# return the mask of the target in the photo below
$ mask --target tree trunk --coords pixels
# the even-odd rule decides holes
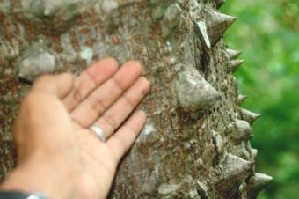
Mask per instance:
[[[17,105],[21,97],[25,95],[29,87],[19,83],[29,83],[41,73],[63,71],[79,72],[96,60],[112,55],[122,63],[129,59],[137,59],[144,64],[144,75],[151,81],[151,92],[141,106],[149,115],[148,122],[136,143],[121,163],[110,196],[112,198],[194,198],[198,199],[219,198],[255,198],[257,194],[272,178],[264,174],[254,174],[254,160],[258,151],[252,149],[249,141],[251,137],[251,123],[260,116],[239,107],[245,97],[237,95],[236,83],[233,73],[243,62],[236,58],[241,52],[227,48],[221,38],[225,31],[234,22],[235,18],[221,13],[217,10],[225,0],[35,0],[0,0],[0,30],[1,44],[0,48],[1,78],[1,105],[0,125],[1,163],[0,176],[1,180],[14,167],[15,155],[12,144],[11,126],[17,112]]]

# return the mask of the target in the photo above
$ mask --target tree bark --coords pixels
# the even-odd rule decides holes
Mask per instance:
[[[217,10],[224,1],[218,0],[47,0],[0,0],[0,42],[1,84],[1,113],[0,117],[1,127],[0,135],[1,159],[0,177],[3,181],[6,174],[14,167],[16,154],[13,149],[11,130],[12,122],[17,112],[19,100],[25,95],[29,87],[19,83],[30,83],[36,76],[46,72],[70,71],[78,73],[97,60],[109,56],[114,56],[121,64],[129,59],[137,59],[144,64],[144,75],[151,81],[151,92],[140,106],[149,116],[148,122],[134,146],[120,164],[109,198],[194,198],[198,199],[219,198],[255,198],[259,190],[271,181],[271,177],[264,174],[254,174],[254,161],[257,151],[250,146],[251,124],[260,116],[240,107],[244,97],[238,96],[236,82],[233,73],[243,63],[236,58],[241,52],[227,48],[221,39],[224,33],[236,18],[221,13]]]

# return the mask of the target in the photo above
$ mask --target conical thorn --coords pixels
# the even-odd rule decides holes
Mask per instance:
[[[223,35],[226,31],[234,22],[234,21],[238,18],[227,15],[221,13],[214,10],[210,8],[206,8],[204,11],[205,17],[206,20],[207,18],[207,23],[209,36],[212,47],[223,37]]]
[[[250,125],[247,121],[240,120],[236,120],[235,122],[236,128],[236,140],[239,141],[248,141],[252,136],[252,129]]]
[[[274,178],[266,174],[262,173],[255,173],[250,180],[250,182],[249,182],[255,190],[260,190],[267,186],[273,179]]]
[[[243,95],[238,95],[237,100],[238,101],[236,101],[238,105],[241,105],[247,98],[247,96]]]
[[[47,73],[52,73],[55,71],[56,67],[56,58],[53,51],[47,47],[45,42],[41,41],[34,43],[30,46],[22,51],[23,56],[20,56],[20,57],[17,64],[18,70],[18,76],[20,83],[23,83],[28,84],[32,83],[37,76]]]
[[[232,59],[236,59],[238,56],[242,54],[242,52],[240,51],[228,48],[226,50],[228,54],[231,59],[232,61]]]
[[[250,123],[251,124],[260,118],[261,115],[256,113],[254,113],[244,108],[240,108],[239,111],[240,109],[240,115],[241,119],[246,121]]]
[[[252,157],[255,159],[256,158],[258,154],[258,150],[256,149],[252,149]]]
[[[218,182],[216,184],[217,187],[224,189],[229,189],[236,186],[238,184],[247,178],[250,174],[253,166],[253,162],[248,161],[242,158],[236,156],[230,153],[228,153],[224,158],[221,164],[222,172],[222,177],[220,177]]]
[[[220,99],[221,99],[221,94],[201,76],[197,70],[193,69],[189,70],[183,71],[179,74],[178,78],[176,78],[174,83],[178,97],[179,105],[183,108],[190,111],[204,108],[212,106]]]
[[[207,49],[210,49],[211,47],[211,45],[208,32],[207,27],[207,25],[204,19],[202,19],[196,22],[196,27],[197,25],[200,34],[200,38],[201,40],[204,44]]]
[[[262,173],[255,173],[251,178],[249,181],[248,185],[249,189],[249,195],[251,195],[253,199],[254,198],[255,198],[261,190],[265,188],[268,184],[270,184],[273,179],[274,178],[270,176]]]
[[[231,60],[230,71],[234,73],[234,72],[238,70],[238,69],[244,62],[244,60]]]

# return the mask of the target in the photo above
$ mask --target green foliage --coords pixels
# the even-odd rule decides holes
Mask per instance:
[[[257,171],[266,173],[274,177],[274,182],[258,197],[261,199],[270,199],[298,198],[299,178],[299,94],[298,90],[299,86],[299,4],[298,0],[257,0],[259,1],[245,0],[240,1],[234,0],[228,0],[222,9],[223,12],[231,15],[238,16],[239,19],[226,34],[225,39],[230,48],[239,49],[243,51],[241,58],[246,61],[242,67],[236,74],[238,78],[240,93],[247,95],[249,98],[243,106],[251,110],[262,114],[262,118],[254,125],[254,136],[252,141],[253,147],[259,149],[259,155],[257,161]]]

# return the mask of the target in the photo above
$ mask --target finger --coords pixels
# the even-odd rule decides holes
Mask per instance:
[[[141,74],[142,70],[142,67],[140,63],[134,61],[130,61],[123,65],[115,75],[95,90],[80,104],[75,108],[71,114],[72,118],[79,124],[84,128],[90,126],[98,117],[101,114],[117,100],[121,95],[124,92],[132,85]]]
[[[63,74],[55,75],[44,75],[40,77],[34,82],[32,90],[35,91],[44,92],[48,92],[55,95],[58,98],[63,98],[71,91],[73,84],[74,80],[74,76],[68,73],[61,73]]]
[[[105,133],[107,137],[111,136],[116,129],[119,128],[120,124],[127,119],[127,118],[130,114],[145,96],[149,91],[149,83],[147,79],[143,77],[140,77],[128,91],[116,102],[100,117],[96,123],[96,124],[102,128]]]
[[[69,111],[73,110],[78,104],[96,88],[101,84],[103,83],[113,75],[117,70],[119,66],[118,62],[117,62],[112,58],[108,58],[96,63],[89,68],[87,69],[76,79],[75,84],[73,89],[70,93],[63,101],[65,105]]]
[[[129,149],[132,146],[143,127],[146,121],[146,115],[143,111],[139,111],[135,113],[134,113],[124,125],[107,141],[107,144],[112,151],[114,156],[117,163],[121,158]]]

